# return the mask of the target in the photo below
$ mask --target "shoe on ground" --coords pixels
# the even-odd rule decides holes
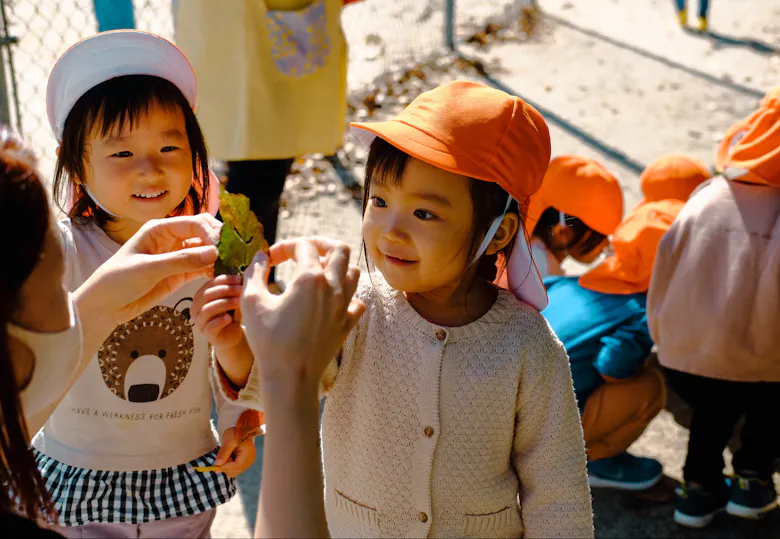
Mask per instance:
[[[708,22],[706,18],[702,17],[700,19],[699,17],[698,31],[701,32],[707,32],[708,28]]]
[[[687,25],[687,9],[683,9],[678,12],[678,17],[680,25],[684,27],[685,26]]]
[[[703,528],[710,524],[717,514],[725,511],[729,498],[729,490],[724,480],[722,485],[711,491],[696,483],[688,482],[676,489],[674,504],[675,508],[674,521],[680,525],[691,528]]]
[[[743,475],[735,474],[729,481],[730,497],[725,510],[731,515],[748,519],[760,519],[778,506],[777,492],[772,478],[761,478],[754,474],[747,473]]]
[[[587,463],[588,479],[591,487],[598,487],[632,491],[641,491],[652,487],[658,483],[663,476],[662,464],[654,459],[637,457],[628,453],[622,453],[613,457],[591,461]]]

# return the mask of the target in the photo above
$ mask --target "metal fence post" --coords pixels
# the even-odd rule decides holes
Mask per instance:
[[[11,122],[10,103],[9,103],[5,69],[5,55],[0,48],[0,125],[10,126]]]
[[[455,25],[455,0],[445,0],[445,45],[451,50],[455,49],[454,29]]]
[[[11,88],[16,111],[16,129],[20,134],[22,130],[21,121],[21,116],[18,105],[16,89],[16,79],[11,48],[14,45],[18,42],[17,38],[8,34],[8,22],[6,14],[6,4],[5,0],[0,0],[0,16],[2,23],[2,35],[0,35],[0,123],[10,127],[12,125],[11,116],[11,96],[9,92],[6,75],[6,65],[10,76]]]

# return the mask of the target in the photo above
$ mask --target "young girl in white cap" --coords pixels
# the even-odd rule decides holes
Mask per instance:
[[[117,324],[107,315],[103,329],[108,338],[33,442],[39,467],[59,514],[58,531],[70,537],[208,537],[216,506],[226,502],[236,491],[232,478],[254,462],[254,443],[235,428],[243,408],[217,399],[222,450],[210,424],[212,401],[209,379],[209,356],[207,339],[193,326],[190,308],[198,281],[172,291],[163,302],[127,324]],[[171,43],[155,35],[133,31],[115,31],[86,38],[64,53],[52,70],[47,89],[47,114],[59,144],[54,186],[56,199],[69,218],[60,223],[66,258],[65,286],[74,291],[149,220],[203,212],[216,202],[209,176],[206,146],[193,110],[197,82],[185,56]],[[216,463],[225,463],[224,473],[200,473],[192,468]]]
[[[521,537],[593,537],[593,528],[583,440],[566,352],[538,311],[548,299],[532,261],[524,232],[518,227],[530,195],[538,189],[550,158],[549,132],[541,114],[518,98],[473,82],[454,82],[421,95],[394,121],[353,126],[374,137],[367,164],[363,224],[364,251],[377,271],[361,282],[357,295],[368,307],[322,382],[329,391],[322,424],[326,516],[332,537]],[[252,356],[236,361],[234,356],[218,357],[224,370],[221,387],[227,396],[261,408],[259,385],[263,373],[252,366]],[[201,293],[210,299],[197,317],[198,323],[224,327],[232,321],[218,302],[235,295],[213,284]],[[510,292],[494,286],[497,258],[508,262]]]

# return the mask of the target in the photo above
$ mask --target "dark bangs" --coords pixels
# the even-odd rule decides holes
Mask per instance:
[[[492,222],[503,214],[509,194],[497,183],[470,178],[470,190],[473,206],[472,225],[468,248],[469,261],[475,256]],[[364,179],[363,212],[365,213],[370,197],[370,189],[372,182],[400,185],[405,168],[410,156],[381,138],[376,137],[370,147]],[[493,255],[483,255],[476,266],[478,276],[492,282],[497,275],[497,261],[503,270],[510,256],[514,243],[512,238],[505,248]],[[513,200],[507,212],[519,214],[518,202]],[[522,234],[522,218],[517,232]],[[364,243],[364,254],[368,260]]]
[[[142,117],[148,113],[153,103],[171,111],[180,110],[184,113],[186,132],[192,153],[192,165],[193,173],[203,178],[203,192],[191,185],[187,198],[174,210],[173,215],[179,215],[189,206],[196,215],[207,207],[208,187],[208,155],[204,137],[193,110],[180,90],[172,83],[159,77],[144,75],[129,75],[111,79],[96,86],[84,94],[72,108],[65,122],[55,172],[53,189],[55,201],[59,208],[78,223],[92,221],[102,227],[113,219],[96,205],[74,178],[85,179],[86,141],[90,133],[97,132],[104,138],[113,132],[135,128]],[[68,207],[71,191],[73,198]]]
[[[377,136],[371,144],[365,170],[363,200],[363,212],[365,213],[370,197],[370,187],[373,182],[394,185],[400,185],[405,168],[410,156],[381,138]]]

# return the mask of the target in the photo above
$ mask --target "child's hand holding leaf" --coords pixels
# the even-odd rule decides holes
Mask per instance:
[[[202,286],[195,295],[191,309],[193,319],[198,330],[202,332],[217,350],[224,353],[225,349],[237,346],[243,338],[243,331],[240,325],[240,300],[242,289],[242,277],[238,275],[226,275],[222,274],[215,277]]]
[[[261,249],[267,252],[269,247],[263,236],[263,228],[256,216],[250,209],[249,199],[243,195],[231,194],[223,189],[220,198],[220,212],[223,222],[217,247],[219,255],[214,270],[215,277],[201,288],[194,298],[192,310],[197,327],[205,334],[214,347],[216,357],[231,382],[240,388],[244,385],[253,361],[253,356],[241,327],[240,299],[242,290],[242,274],[256,253]]]

